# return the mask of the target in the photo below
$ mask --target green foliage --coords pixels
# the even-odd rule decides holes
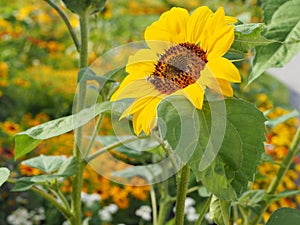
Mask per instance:
[[[219,225],[229,225],[230,215],[231,207],[230,202],[222,200],[214,196],[213,197],[210,206],[210,214],[215,223]]]
[[[297,209],[287,208],[279,208],[281,209],[277,209],[271,216],[266,224],[267,225],[272,225],[293,224],[299,224],[300,218],[300,213]]]
[[[77,170],[77,163],[75,158],[71,157],[63,161],[64,156],[44,156],[43,155],[24,161],[24,164],[41,170],[47,174],[45,174],[29,177],[22,177],[17,180],[15,186],[12,190],[18,192],[27,190],[37,184],[46,184],[50,183],[59,178],[63,177],[67,177],[71,176],[75,174]]]
[[[294,118],[298,116],[299,114],[300,113],[296,110],[294,110],[289,113],[283,115],[274,119],[266,121],[266,125],[270,127],[270,129],[271,129],[276,126],[292,118]]]
[[[19,158],[19,157],[23,156],[31,151],[42,141],[68,132],[81,126],[85,124],[96,116],[102,113],[111,109],[111,102],[104,102],[98,104],[93,107],[83,110],[76,114],[50,121],[40,125],[31,128],[23,132],[19,133],[15,135],[15,144],[16,142],[15,151],[15,159]]]
[[[266,70],[270,68],[278,67],[282,67],[290,61],[300,50],[300,13],[299,15],[300,1],[298,0],[292,0],[282,1],[272,0],[268,0],[263,3],[264,17],[264,22],[267,23],[266,31],[264,33],[264,37],[270,40],[274,40],[274,43],[266,46],[260,46],[256,47],[256,51],[255,56],[253,60],[253,67],[252,72],[249,78],[249,83],[258,77]]]
[[[231,47],[231,51],[234,50],[238,52],[246,53],[253,48],[257,46],[262,46],[267,45],[273,42],[273,41],[268,40],[264,37],[261,35],[264,25],[262,24],[252,23],[254,24],[246,24],[236,25],[235,28],[235,36],[233,45]]]
[[[265,130],[264,123],[265,119],[262,113],[253,105],[244,101],[236,99],[226,99],[223,101],[209,102],[204,104],[203,109],[196,112],[185,98],[176,96],[172,104],[176,103],[176,107],[169,103],[165,103],[160,106],[158,110],[158,114],[165,122],[168,128],[166,132],[166,138],[181,160],[188,163],[193,171],[197,179],[202,181],[208,191],[225,200],[234,200],[245,187],[248,181],[253,181],[254,176],[257,167],[261,160],[261,156],[264,151],[263,143]],[[180,145],[184,144],[185,148]]]
[[[0,170],[0,188],[3,184],[4,183],[5,183],[8,178],[10,174],[10,172],[7,168],[1,167]]]
[[[50,173],[56,171],[62,164],[64,160],[64,156],[50,156],[40,155],[40,156],[29,159],[22,162],[22,164],[35,168],[36,168],[47,173]]]
[[[207,189],[212,192],[220,198],[225,200],[234,199],[236,195],[239,195],[247,183],[249,181],[253,181],[254,176],[257,167],[260,162],[261,155],[264,151],[263,145],[265,129],[263,123],[265,119],[261,112],[253,105],[244,101],[235,99],[225,99],[226,109],[226,117],[220,116],[219,120],[226,124],[226,128],[222,145],[214,162],[206,170],[199,172],[199,163],[208,141],[200,139],[200,143],[194,154],[190,163],[191,167],[198,178],[205,184]],[[203,121],[208,121],[208,125],[207,132],[211,135],[212,125],[209,125],[211,110],[203,107],[202,113],[203,117]],[[210,102],[210,108],[215,107],[214,104],[223,104],[220,102]]]

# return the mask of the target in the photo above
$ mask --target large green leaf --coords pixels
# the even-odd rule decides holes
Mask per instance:
[[[218,111],[213,113],[212,109],[218,109],[224,102],[220,101],[205,103],[202,110],[199,113],[200,123],[200,136],[198,145],[192,157],[188,162],[197,179],[202,181],[208,191],[225,200],[234,200],[246,185],[248,181],[252,181],[258,165],[260,162],[262,153],[264,152],[264,147],[263,143],[265,139],[264,135],[265,131],[265,125],[264,127],[265,117],[254,105],[238,99],[225,99],[226,115]],[[219,149],[215,149],[216,145],[214,143],[218,141],[216,138],[211,138],[214,134],[212,132],[214,126],[224,126],[221,124],[226,124],[226,129],[224,134],[215,135],[220,139],[223,140]],[[205,162],[210,162],[205,167],[201,166],[204,158],[210,154],[215,156],[215,158],[206,158]],[[212,149],[207,148],[210,136]],[[212,119],[213,114],[217,115]]]
[[[44,123],[40,125],[31,128],[23,132],[19,133],[15,135],[15,159],[19,158],[19,157],[23,156],[31,151],[43,140],[58,136],[65,133],[84,125],[85,124],[96,116],[103,112],[107,111],[111,109],[111,102],[104,102],[95,105],[95,106],[85,109],[76,114],[64,117]]]
[[[0,170],[0,187],[2,186],[5,181],[6,183],[6,181],[8,178],[10,174],[10,172],[7,168],[3,167],[1,167]]]
[[[262,30],[263,28],[263,24],[260,24],[254,23],[252,24],[243,24],[235,26],[235,36],[233,45],[231,46],[231,50],[234,50],[240,52],[246,53],[253,48],[257,46],[261,46],[270,44],[273,41],[267,39],[261,35]]]
[[[280,208],[273,212],[271,216],[267,222],[266,225],[282,225],[284,224],[295,225],[299,224],[300,218],[300,211],[296,209],[290,208]]]
[[[219,225],[227,225],[229,224],[230,216],[230,211],[231,207],[230,202],[226,201],[220,199],[215,196],[213,196],[210,206],[210,214],[215,223]]]
[[[28,190],[32,187],[37,184],[42,184],[46,182],[50,182],[55,179],[57,179],[63,177],[67,177],[71,176],[75,174],[77,170],[77,163],[75,158],[73,157],[69,157],[68,159],[61,161],[59,157],[60,156],[50,156],[48,157],[45,156],[41,157],[36,157],[31,159],[33,160],[25,160],[30,163],[25,164],[33,167],[38,168],[46,172],[50,172],[57,171],[56,173],[52,174],[45,174],[29,177],[22,177],[17,180],[15,186],[12,190],[17,192],[22,191]],[[38,159],[42,161],[41,163],[36,162]],[[56,165],[50,166],[51,162],[55,164]],[[48,158],[50,162],[45,162]],[[58,161],[56,162],[52,162],[56,160]],[[57,157],[59,158],[54,158]]]
[[[165,99],[158,107],[158,125],[165,140],[167,140],[170,145],[182,162],[186,162],[190,159],[197,145],[199,137],[199,125],[198,112],[194,107],[185,97],[179,96],[171,96]]]
[[[264,2],[265,21],[267,24],[267,28],[264,37],[277,42],[270,44],[266,46],[260,46],[256,47],[256,51],[255,56],[253,60],[253,69],[249,79],[249,83],[260,76],[264,71],[270,68],[282,67],[290,61],[300,50],[300,15],[299,11],[300,5],[300,0],[289,0],[285,1],[279,0],[269,0]]]
[[[64,156],[50,156],[40,155],[40,156],[29,159],[22,162],[22,164],[32,167],[36,168],[43,171],[47,173],[51,173],[59,169],[59,168],[62,164],[64,160]]]

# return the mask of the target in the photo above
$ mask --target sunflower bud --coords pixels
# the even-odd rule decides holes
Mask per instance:
[[[81,15],[85,12],[88,11],[90,15],[91,15],[100,11],[104,8],[106,1],[107,0],[63,0],[63,1],[67,8],[77,15]]]

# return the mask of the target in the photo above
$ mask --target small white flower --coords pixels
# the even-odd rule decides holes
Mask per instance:
[[[118,206],[115,204],[110,204],[110,205],[105,208],[109,211],[109,212],[113,214],[117,212],[118,210]]]
[[[193,222],[197,220],[199,216],[200,215],[196,213],[196,209],[195,208],[190,206],[187,210],[186,215],[186,217],[189,222]]]
[[[150,221],[151,219],[151,211],[152,211],[151,207],[147,206],[148,205],[144,205],[142,206],[138,209],[136,210],[135,214],[140,217],[146,221]]]
[[[104,209],[103,210],[99,210],[98,214],[101,219],[105,221],[110,221],[112,220],[112,216],[110,212],[108,210]]]
[[[82,202],[83,202],[89,207],[91,207],[94,203],[95,202],[99,202],[101,199],[99,194],[88,194],[84,192],[81,192],[81,196]]]

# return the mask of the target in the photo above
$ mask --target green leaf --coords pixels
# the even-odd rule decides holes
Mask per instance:
[[[225,201],[220,199],[215,196],[213,196],[212,199],[210,206],[210,214],[215,223],[219,225],[228,225],[229,223],[230,217],[230,213],[231,205],[229,201]]]
[[[89,67],[84,67],[86,68],[81,68],[78,73],[78,83],[80,80],[80,82],[84,81],[93,80],[97,81],[102,87],[105,83],[110,82],[116,82],[112,79],[110,79],[110,76],[104,75],[99,75],[99,76]],[[112,75],[113,74],[117,71],[114,70],[112,72],[111,70],[108,74]]]
[[[47,173],[51,173],[58,170],[60,166],[61,166],[63,162],[65,157],[63,156],[50,156],[40,155],[40,156],[29,159],[22,162],[22,164],[35,168],[36,168]]]
[[[4,184],[9,177],[10,173],[10,172],[7,168],[3,167],[1,167],[0,170],[0,188],[3,184],[3,182]]]
[[[292,118],[294,118],[298,117],[299,113],[297,110],[293,110],[292,112],[288,113],[276,118],[276,119],[266,121],[266,125],[270,127],[270,129],[271,129],[278,125],[279,124],[283,123]]]
[[[35,182],[31,181],[31,177],[23,177],[25,178],[20,178],[17,180],[15,185],[13,189],[12,190],[12,191],[17,192],[25,191],[30,189],[30,188],[34,186]]]
[[[294,225],[299,224],[300,218],[300,213],[297,209],[289,208],[280,208],[271,214],[271,216],[267,222],[266,225],[281,225],[285,224]]]
[[[271,21],[273,15],[278,8],[283,4],[290,0],[264,0],[262,1],[263,17],[263,21],[267,24],[269,24]]]
[[[262,153],[264,152],[265,126],[264,127],[265,117],[254,105],[238,99],[226,99],[224,102],[220,101],[205,103],[202,110],[199,113],[201,133],[197,147],[192,157],[188,162],[198,181],[199,179],[204,184],[208,191],[222,199],[227,200],[234,200],[241,192],[245,187],[249,181],[253,181],[257,167],[260,162]],[[226,114],[222,113],[216,109],[221,109],[225,101]],[[207,148],[209,141],[209,136],[211,139],[211,148]],[[221,128],[225,124],[225,128],[224,133],[220,132]],[[222,140],[221,145],[217,146],[218,139]],[[215,125],[220,130],[213,129]]]
[[[197,145],[199,137],[199,126],[198,113],[194,106],[183,96],[171,96],[163,100],[163,101],[158,107],[158,118],[159,116],[158,125],[163,135],[164,133],[166,139],[181,161],[186,162],[190,159]]]
[[[59,169],[57,173],[57,175],[62,176],[70,176],[74,175],[77,171],[77,162],[75,157],[69,157],[68,159],[63,162]]]
[[[255,23],[251,23],[249,24],[243,24],[235,26],[235,36],[233,46],[232,44],[231,49],[245,53],[246,53],[253,48],[257,46],[260,46],[267,45],[273,42],[273,41],[268,40],[264,37],[261,34],[264,25],[262,24]]]
[[[32,151],[42,140],[48,139],[68,132],[81,126],[85,124],[96,116],[103,112],[110,110],[112,103],[108,102],[104,102],[95,105],[89,108],[83,110],[76,114],[64,117],[44,123],[40,125],[31,128],[23,132],[19,133],[15,135],[15,159],[17,159]]]
[[[288,191],[284,191],[271,196],[266,197],[268,198],[268,202],[272,202],[280,200],[280,199],[290,197],[294,195],[298,195],[300,194],[300,190],[292,190]]]
[[[265,195],[266,190],[251,190],[244,192],[242,196],[238,199],[238,204],[245,206],[252,206],[256,204],[261,202],[263,199]]]
[[[261,75],[265,71],[270,68],[282,67],[290,61],[300,50],[300,15],[299,11],[300,5],[300,0],[288,0],[286,1],[270,0],[264,2],[265,19],[268,24],[264,37],[270,40],[276,41],[276,43],[273,43],[266,46],[260,46],[256,47],[256,51],[255,56],[253,60],[253,67],[252,72],[249,78],[249,83],[250,83]],[[270,12],[265,12],[270,9]],[[271,12],[273,14],[271,17]]]

